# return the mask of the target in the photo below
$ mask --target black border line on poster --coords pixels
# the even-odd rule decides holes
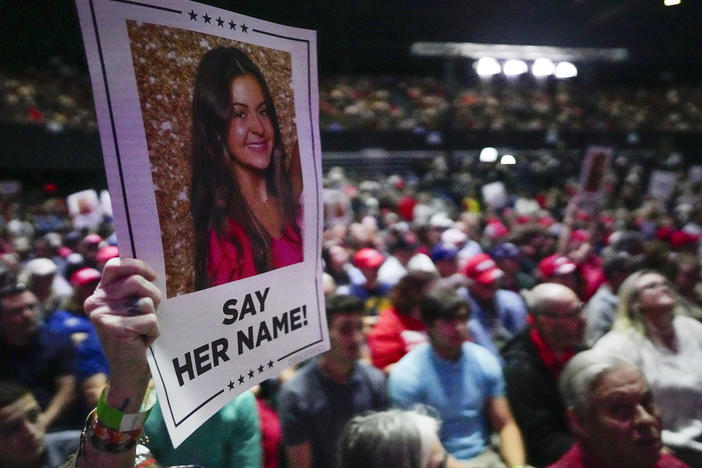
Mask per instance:
[[[102,46],[99,36],[99,31],[94,8],[94,0],[89,0],[94,31],[99,57],[103,82],[109,112],[110,122],[117,161],[123,200],[128,227],[129,237],[133,256],[137,258],[132,227],[129,211],[121,159],[117,138],[114,117],[105,67]],[[314,134],[314,123],[312,119],[311,84],[310,77],[311,69],[309,40],[280,35],[252,28],[252,32],[298,42],[306,43],[307,63],[308,71],[307,75],[308,95],[308,115],[310,120],[312,155],[316,154]],[[177,427],[184,422],[197,411],[224,392],[224,389],[219,390],[190,412],[178,422],[176,420],[163,377],[157,362],[153,348],[149,346],[150,351],[165,393],[166,401],[173,424]],[[183,15],[182,10],[178,10],[126,0],[109,0],[116,3],[123,3]],[[278,362],[298,352],[323,341],[322,320],[321,315],[318,319],[320,339],[299,348],[277,359]],[[316,244],[319,244],[320,221],[317,215],[316,224]],[[319,200],[319,188],[317,179],[315,183],[316,200]],[[316,277],[315,282],[316,297],[319,297],[319,283]],[[313,157],[315,180],[317,177],[317,160]],[[323,310],[322,304],[318,303],[317,312]]]

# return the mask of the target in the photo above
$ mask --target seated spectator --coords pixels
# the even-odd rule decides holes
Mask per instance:
[[[144,432],[148,438],[147,446],[160,463],[166,465],[181,465],[187,463],[219,468],[262,467],[261,433],[256,401],[252,393],[248,391],[237,397],[212,416],[180,445],[174,449],[167,431],[160,405],[156,403],[144,425]]]
[[[28,287],[35,295],[41,304],[42,312],[42,317],[47,317],[51,315],[71,293],[71,289],[67,281],[62,277],[57,274],[57,266],[53,261],[47,258],[35,258],[26,264],[20,277],[20,281],[25,283]]]
[[[517,293],[499,287],[499,281],[504,274],[487,254],[479,254],[469,259],[463,270],[464,275],[468,278],[468,290],[467,299],[470,305],[471,315],[469,326],[471,334],[475,342],[487,348],[497,356],[498,351],[505,343],[526,326],[526,308],[522,299]]]
[[[570,448],[574,440],[567,423],[565,407],[558,393],[558,378],[563,367],[576,352],[582,349],[584,322],[581,311],[582,305],[578,297],[571,289],[556,283],[541,283],[526,294],[528,307],[533,325],[517,334],[503,349],[504,373],[508,400],[516,421],[524,437],[528,463],[537,466],[544,466],[557,460]]]
[[[617,292],[623,281],[636,270],[638,262],[632,255],[624,251],[616,252],[611,250],[603,252],[603,269],[606,281],[599,287],[597,291],[585,306],[584,311],[586,322],[586,341],[591,347],[600,338],[610,330],[616,314],[616,309],[618,301]]]
[[[639,368],[650,384],[654,396],[661,409],[663,429],[663,443],[674,450],[678,457],[693,467],[702,466],[702,365],[702,324],[694,319],[676,314],[677,297],[670,284],[661,274],[650,270],[641,270],[629,276],[620,287],[617,315],[612,330],[596,343],[595,349],[605,351],[625,358]]]
[[[566,256],[558,254],[553,254],[546,257],[539,263],[538,270],[538,275],[541,282],[551,282],[561,284],[576,292],[581,297],[581,284],[577,272],[577,265],[570,259]]]
[[[490,250],[489,254],[496,264],[505,274],[502,279],[502,287],[511,291],[518,292],[524,289],[531,289],[536,284],[533,276],[522,271],[520,259],[521,257],[521,251],[516,245],[510,242],[504,242],[496,245]]]
[[[414,411],[404,411],[395,409],[379,412],[374,412],[354,417],[346,426],[340,438],[337,468],[433,468],[446,467],[450,456],[443,448],[438,438],[439,422],[430,416]]]
[[[0,466],[10,468],[52,468],[56,466],[77,450],[80,437],[80,430],[63,431],[46,434],[44,426],[40,422],[41,408],[29,389],[16,381],[0,380]]]
[[[0,379],[16,380],[28,387],[39,403],[42,412],[38,418],[37,423],[42,429],[79,427],[82,422],[79,415],[73,412],[75,398],[74,349],[68,337],[51,330],[41,324],[39,303],[34,294],[21,282],[4,287],[0,292]]]
[[[330,350],[310,362],[300,369],[291,380],[284,383],[278,396],[278,406],[283,434],[283,440],[290,465],[296,467],[331,467],[334,463],[337,441],[344,426],[352,417],[365,411],[386,409],[388,403],[385,386],[385,376],[381,371],[360,361],[359,357],[364,340],[363,333],[363,303],[358,297],[337,295],[328,297],[326,301],[327,320],[329,328]]]
[[[107,383],[109,369],[93,326],[90,321],[85,315],[83,308],[84,301],[93,293],[100,279],[100,272],[92,268],[85,267],[74,272],[71,276],[71,284],[74,289],[73,294],[65,304],[63,309],[55,311],[46,321],[46,326],[50,329],[69,337],[75,349],[76,356],[75,363],[75,373],[76,381],[82,397],[81,401],[87,409],[94,407],[103,388]]]
[[[672,283],[675,289],[679,294],[679,304],[681,313],[696,319],[702,322],[702,287],[700,262],[697,256],[689,253],[673,254],[667,259],[665,271],[667,277]]]
[[[440,242],[433,247],[430,252],[430,257],[433,262],[440,277],[437,281],[436,286],[438,287],[457,288],[465,286],[466,280],[464,276],[458,272],[458,250],[451,244]]]
[[[409,408],[413,405],[420,404],[431,406],[437,411],[442,422],[440,437],[442,443],[449,453],[465,463],[459,466],[522,466],[526,460],[520,431],[513,418],[504,393],[504,382],[500,365],[496,357],[482,347],[466,341],[468,334],[467,322],[470,311],[468,302],[451,289],[438,289],[428,294],[420,303],[421,316],[427,327],[429,342],[419,346],[403,357],[391,370],[389,380],[389,393],[393,403],[402,408]],[[499,454],[491,446],[491,435],[493,431],[499,436]]]
[[[566,366],[560,378],[559,389],[567,408],[568,421],[577,441],[566,454],[549,468],[690,468],[686,464],[661,449],[661,417],[653,394],[646,379],[634,366],[616,357],[594,351],[584,351],[575,356]]]
[[[386,372],[409,351],[427,340],[426,328],[420,317],[419,303],[423,295],[431,288],[433,283],[438,278],[433,273],[418,271],[412,271],[402,278],[390,295],[392,306],[384,310],[368,335],[368,344],[373,365]]]
[[[350,263],[348,250],[344,246],[336,244],[332,244],[322,249],[322,258],[324,262],[325,272],[330,275],[341,292],[348,293],[351,284],[363,282],[364,280],[363,274],[355,267]]]
[[[366,316],[377,317],[381,310],[391,305],[387,297],[393,286],[378,280],[378,270],[386,259],[380,252],[372,248],[366,247],[357,251],[353,257],[353,264],[360,270],[364,277],[363,282],[353,283],[349,289],[349,294],[357,297],[364,301],[364,309]]]
[[[395,286],[410,270],[435,271],[436,269],[430,258],[426,255],[417,251],[418,245],[418,241],[415,235],[409,231],[402,233],[398,233],[396,238],[390,243],[389,248],[390,255],[381,266],[378,273],[378,278],[379,282]]]

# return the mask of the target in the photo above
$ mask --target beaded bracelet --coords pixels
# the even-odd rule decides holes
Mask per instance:
[[[89,421],[85,428],[85,436],[96,449],[110,453],[120,453],[132,449],[136,445],[142,434],[142,427],[126,432],[121,432],[106,425],[96,417],[95,409],[89,418]]]

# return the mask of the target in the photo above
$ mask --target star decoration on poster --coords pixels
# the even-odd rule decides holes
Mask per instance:
[[[244,24],[238,24],[232,20],[227,21],[226,19],[219,16],[215,18],[211,16],[210,17],[206,11],[204,14],[196,12],[192,9],[187,13],[191,21],[199,22],[198,18],[201,17],[204,23],[214,25],[211,20],[215,19],[217,27],[225,28],[227,24],[230,30],[244,33],[248,33],[249,27]],[[240,25],[240,29],[236,28]]]
[[[273,369],[274,363],[271,359],[267,362],[260,363],[258,367],[254,367],[250,369],[247,373],[238,375],[239,378],[233,377],[234,380],[229,380],[227,387],[232,391],[237,384],[237,381],[239,386],[244,385],[245,381],[253,379],[256,374],[256,370],[259,374],[263,374],[266,368]],[[247,380],[245,376],[249,376]]]

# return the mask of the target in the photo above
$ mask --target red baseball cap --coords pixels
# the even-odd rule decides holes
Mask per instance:
[[[117,247],[108,245],[99,249],[96,259],[98,263],[104,263],[108,260],[115,257],[119,257],[119,252]]]
[[[700,239],[700,235],[690,233],[682,230],[671,232],[670,237],[670,241],[673,248],[677,248],[689,243],[696,243]]]
[[[86,244],[92,244],[96,245],[103,241],[103,239],[100,235],[96,234],[92,233],[94,234],[90,234],[86,235],[83,239],[82,242]]]
[[[489,285],[504,275],[503,271],[499,268],[491,257],[485,253],[481,253],[470,257],[463,268],[463,274],[467,277],[481,284]]]
[[[70,283],[75,286],[83,286],[92,282],[99,280],[101,275],[99,271],[95,269],[87,267],[85,267],[76,271],[71,275],[70,279]]]
[[[571,273],[577,268],[577,265],[571,260],[568,257],[557,254],[553,254],[544,258],[539,264],[539,269],[543,277],[546,279],[552,278],[553,276]]]
[[[366,247],[359,250],[353,257],[353,262],[356,267],[361,268],[377,268],[385,261],[385,257],[381,253],[375,249]]]

